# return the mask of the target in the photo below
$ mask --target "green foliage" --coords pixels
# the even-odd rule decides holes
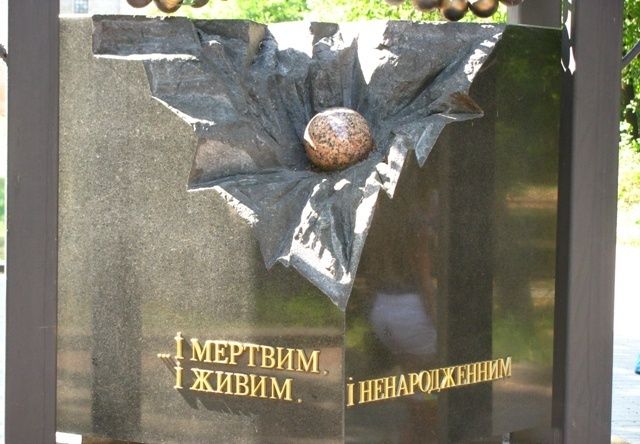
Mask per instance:
[[[248,0],[236,0],[236,4],[245,16],[245,18],[259,22],[266,23],[302,20],[305,14],[308,10],[307,5],[305,0],[266,0],[262,1]]]
[[[181,15],[193,18],[240,19],[251,20],[262,23],[271,23],[302,20],[309,11],[306,0],[228,0],[224,1],[214,0],[208,3],[205,7],[199,8],[193,8],[185,7],[180,9],[176,15]]]
[[[625,0],[624,4],[625,10],[623,41],[623,49],[625,54],[632,49],[635,44],[640,40],[640,0]],[[640,81],[640,59],[636,58],[631,64],[623,73],[623,79],[626,83],[632,80]]]
[[[422,13],[414,8],[411,1],[406,1],[398,6],[391,6],[382,0],[308,0],[310,11],[306,18],[311,20],[340,22],[351,21],[383,19],[429,21],[443,21],[442,15],[437,11]],[[470,11],[461,21],[470,22],[506,22],[506,7],[502,6],[500,10],[492,17],[488,19],[481,19],[474,16]]]
[[[631,137],[627,122],[622,122],[621,127],[621,139],[619,157],[618,214],[618,243],[636,246],[640,246],[640,141],[635,140]]]
[[[623,72],[622,103],[622,112],[623,118],[628,124],[622,128],[626,134],[637,140],[640,130],[639,126],[640,114],[640,109],[638,101],[638,96],[640,92],[640,59],[636,58]],[[640,39],[640,0],[625,0],[624,5],[623,42],[623,50],[624,54],[628,53]]]
[[[411,2],[406,2],[399,6],[390,6],[382,0],[309,0],[310,10],[309,19],[317,21],[324,21],[339,22],[365,20],[382,19],[421,20],[438,20],[439,15],[435,12],[423,14],[413,8]]]
[[[619,200],[618,227],[618,239],[620,243],[640,246],[640,141],[639,137],[640,104],[638,99],[640,92],[640,59],[636,58],[623,72],[622,100],[622,120],[620,132],[621,136],[619,158],[619,181],[618,196]],[[623,53],[628,53],[640,39],[640,0],[625,0],[624,4],[623,43]]]
[[[299,20],[303,19],[303,15],[307,10],[306,0],[271,0],[262,6],[258,3],[252,0],[239,0],[238,3],[247,12],[248,18],[256,21],[265,22],[273,22]]]
[[[628,134],[628,123],[624,122],[621,125],[621,138],[619,160],[619,205],[623,208],[628,208],[636,205],[640,205],[640,142],[631,138]]]
[[[302,20],[340,22],[381,19],[436,21],[443,20],[439,12],[435,11],[422,13],[413,8],[411,1],[406,1],[400,6],[390,6],[383,0],[225,0],[212,0],[204,8],[181,8],[176,15],[180,15],[194,18],[247,19],[263,23],[272,23]],[[501,5],[500,10],[490,19],[480,19],[469,12],[461,21],[470,22],[506,22],[506,7]]]

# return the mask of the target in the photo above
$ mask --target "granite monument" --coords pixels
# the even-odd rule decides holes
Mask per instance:
[[[59,255],[59,430],[91,436],[147,443],[365,442],[501,442],[506,433],[522,442],[541,440],[550,427],[558,152],[559,30],[490,25],[389,22],[262,25],[243,21],[200,21],[105,16],[62,21]],[[305,155],[305,129],[313,117],[339,107],[356,111],[369,123],[372,151],[328,172]]]

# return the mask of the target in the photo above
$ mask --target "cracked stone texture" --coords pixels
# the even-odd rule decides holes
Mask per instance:
[[[392,198],[403,164],[412,150],[422,167],[444,127],[449,123],[482,117],[482,111],[468,94],[469,88],[503,33],[502,26],[471,24],[435,24],[408,22],[370,22],[343,26],[327,23],[273,25],[269,27],[248,21],[191,21],[181,18],[161,19],[118,16],[94,16],[93,52],[96,56],[144,60],[152,96],[191,124],[199,141],[187,183],[190,189],[213,189],[219,192],[254,228],[267,269],[278,263],[293,267],[319,288],[343,311],[346,306],[381,189]],[[311,168],[303,148],[304,129],[312,116],[330,107],[346,107],[359,111],[370,123],[377,149],[365,160],[344,170],[328,173]]]

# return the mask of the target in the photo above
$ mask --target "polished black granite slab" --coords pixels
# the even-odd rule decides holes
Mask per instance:
[[[142,63],[94,58],[91,53],[91,20],[61,20],[61,90],[58,411],[59,431],[146,443],[365,443],[502,442],[502,435],[511,431],[514,442],[545,442],[550,423],[557,198],[560,31],[509,27],[469,93],[485,112],[485,118],[447,126],[423,169],[412,158],[405,166],[393,200],[381,195],[346,313],[341,311],[323,294],[294,271],[277,265],[267,272],[249,226],[214,193],[185,191],[197,139],[190,127],[151,97]],[[249,398],[173,389],[177,371],[157,354],[176,354],[176,332],[187,337],[319,351],[319,373],[254,369],[244,359],[236,367],[220,366],[210,368],[293,379],[293,400]],[[513,374],[507,379],[347,407],[346,388],[350,378],[360,381],[511,356]]]
[[[405,167],[395,199],[381,198],[358,274],[359,279],[347,310],[345,375],[360,380],[511,356],[514,362],[511,379],[362,406],[346,410],[346,434],[348,442],[379,443],[469,442],[489,437],[527,429],[550,429],[551,409],[558,149],[559,72],[557,67],[558,33],[540,29],[508,28],[491,61],[472,87],[471,94],[485,111],[485,118],[447,127],[423,170],[413,162]],[[522,438],[515,442],[545,442],[545,434]],[[402,223],[406,230],[397,233],[389,228]]]

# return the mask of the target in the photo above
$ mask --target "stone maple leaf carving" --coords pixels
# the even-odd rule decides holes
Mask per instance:
[[[470,85],[503,33],[503,26],[469,24],[437,24],[391,21],[340,25],[327,23],[263,25],[247,21],[192,21],[182,18],[160,19],[118,16],[95,16],[94,21],[94,55],[144,60],[152,95],[193,126],[199,140],[187,188],[217,190],[254,228],[267,268],[278,262],[296,268],[343,310],[346,306],[380,190],[392,197],[406,157],[413,151],[422,167],[443,128],[450,122],[482,117],[482,110],[468,95]],[[353,108],[368,118],[377,148],[365,161],[338,172],[320,172],[309,165],[302,142],[305,126],[316,113],[335,106]]]

